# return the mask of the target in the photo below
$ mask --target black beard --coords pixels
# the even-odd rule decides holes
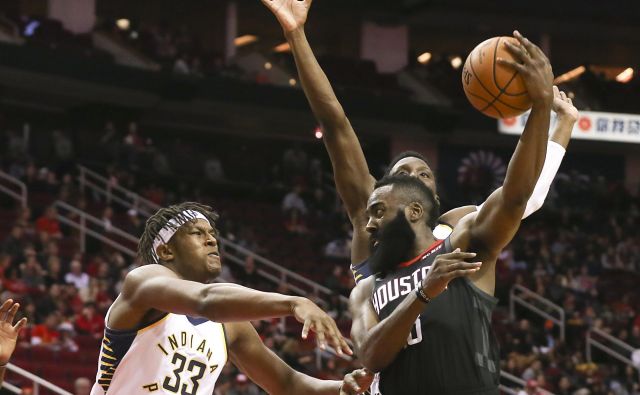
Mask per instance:
[[[375,248],[371,243],[371,254],[369,258],[369,264],[373,274],[378,274],[385,275],[394,269],[401,263],[411,258],[410,254],[415,241],[416,235],[406,218],[403,211],[401,209],[395,218],[381,230],[370,236],[378,240],[378,244]]]

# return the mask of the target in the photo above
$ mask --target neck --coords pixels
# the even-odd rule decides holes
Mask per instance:
[[[436,240],[431,231],[422,233],[424,232],[417,233],[412,253],[413,257],[417,256],[434,243]]]

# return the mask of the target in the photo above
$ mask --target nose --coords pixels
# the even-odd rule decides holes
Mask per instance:
[[[206,240],[206,244],[210,246],[217,246],[217,240],[214,235],[208,234],[208,236]]]
[[[365,228],[367,232],[371,234],[375,232],[377,229],[377,222],[374,217],[370,217],[367,224]]]

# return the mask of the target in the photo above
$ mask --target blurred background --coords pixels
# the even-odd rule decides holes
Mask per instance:
[[[19,300],[30,325],[22,334],[16,351],[3,393],[85,395],[94,381],[105,312],[118,293],[125,273],[139,265],[134,252],[146,218],[161,206],[190,199],[210,205],[222,213],[223,281],[314,298],[330,312],[347,335],[350,327],[346,299],[353,284],[349,267],[350,224],[336,194],[322,135],[302,93],[290,50],[274,17],[258,0],[227,1],[103,0],[0,0],[0,296]],[[535,2],[412,0],[318,0],[313,5],[305,31],[362,143],[372,173],[379,177],[393,155],[408,148],[425,154],[437,175],[443,210],[482,202],[501,181],[518,137],[505,132],[519,120],[494,121],[476,111],[468,104],[461,86],[461,67],[469,51],[483,40],[519,29],[548,54],[558,83],[581,112],[573,140],[543,208],[526,220],[498,263],[497,296],[501,299],[493,321],[501,344],[503,392],[511,394],[640,394],[640,233],[640,22],[640,1],[585,2],[576,0]],[[313,341],[301,342],[295,321],[254,322],[265,343],[296,369],[321,378],[339,378],[358,364],[315,349]],[[228,363],[215,389],[218,395],[259,394],[260,390]]]

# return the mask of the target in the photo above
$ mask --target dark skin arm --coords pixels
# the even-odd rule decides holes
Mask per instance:
[[[280,23],[293,53],[302,87],[312,110],[323,130],[323,139],[332,163],[337,191],[344,204],[354,229],[352,252],[352,262],[359,262],[369,257],[368,238],[365,230],[366,220],[365,212],[367,200],[374,187],[375,179],[371,175],[363,152],[356,134],[335,94],[327,77],[318,63],[305,36],[304,27],[309,9],[311,5],[311,0],[261,0],[274,14]]]
[[[355,371],[347,375],[343,381],[320,380],[295,371],[264,345],[254,328],[249,322],[226,324],[225,327],[229,340],[230,360],[254,382],[270,394],[294,395],[301,394],[328,395],[350,395],[359,393],[370,385],[373,377],[362,370]]]
[[[414,291],[408,294],[390,316],[380,322],[371,301],[375,278],[371,276],[357,285],[352,292],[350,298],[350,307],[353,321],[351,332],[351,336],[359,356],[364,366],[371,371],[378,372],[393,362],[397,355],[407,344],[407,338],[415,322],[421,314],[425,312],[425,303],[418,299]],[[450,253],[438,255],[423,282],[422,287],[426,295],[433,298],[443,292],[447,285],[452,279],[473,274],[480,268],[480,262],[464,262],[475,257],[474,253],[467,253],[457,250]]]
[[[508,166],[504,185],[491,195],[478,213],[469,214],[461,220],[451,236],[451,244],[464,250],[470,249],[478,252],[478,257],[483,263],[481,270],[469,277],[479,288],[492,296],[495,286],[495,263],[497,255],[511,240],[519,227],[527,202],[532,194],[544,163],[547,144],[547,133],[550,121],[550,113],[553,97],[552,81],[553,76],[549,62],[543,52],[536,46],[516,32],[514,35],[520,43],[519,47],[508,43],[507,47],[520,63],[499,59],[498,61],[515,69],[522,75],[533,103],[532,109],[523,133]]]
[[[562,91],[560,91],[554,85],[554,98],[552,106],[552,110],[557,114],[557,123],[549,138],[549,140],[561,145],[566,150],[571,138],[572,131],[579,114],[571,99]],[[463,217],[469,214],[477,211],[477,206],[471,205],[453,209],[447,212],[440,217],[440,222],[447,224],[454,228]]]
[[[147,323],[152,316],[158,316],[165,312],[201,317],[217,322],[230,322],[245,321],[293,315],[299,322],[304,323],[303,338],[307,336],[309,330],[316,331],[321,347],[327,342],[333,347],[347,353],[351,352],[333,320],[312,302],[304,298],[283,295],[258,291],[233,284],[204,284],[179,278],[176,273],[160,264],[153,264],[137,268],[127,275],[121,293],[114,303],[109,316],[109,326],[114,329],[127,330],[137,328]]]

